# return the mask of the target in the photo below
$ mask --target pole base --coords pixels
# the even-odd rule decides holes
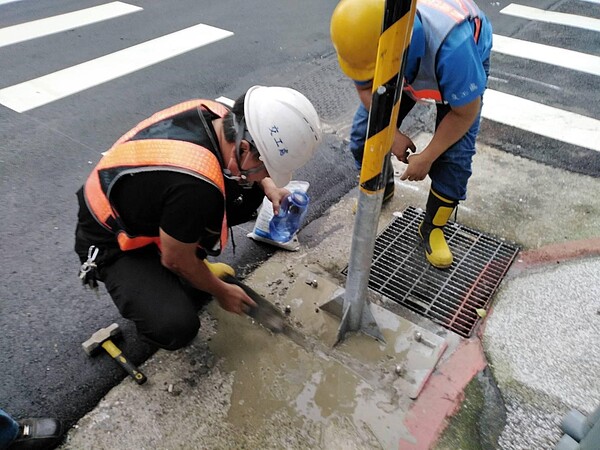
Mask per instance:
[[[351,306],[350,304],[344,305],[344,299],[345,289],[341,288],[334,293],[334,297],[319,308],[341,319],[340,325],[338,329],[337,338],[334,347],[344,340],[348,331],[359,331],[383,343],[387,343],[386,342],[370,309],[370,304],[367,299],[363,307],[360,326],[358,330],[352,330],[349,325],[349,321]]]

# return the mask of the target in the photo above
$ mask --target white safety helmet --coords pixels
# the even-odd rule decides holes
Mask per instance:
[[[244,115],[245,123],[263,162],[270,176],[278,187],[284,187],[292,178],[293,172],[306,164],[314,154],[321,140],[321,126],[319,117],[312,103],[303,95],[294,89],[283,87],[275,87],[253,86],[246,92],[244,104]]]

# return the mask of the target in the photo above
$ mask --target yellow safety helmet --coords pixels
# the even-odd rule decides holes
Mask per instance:
[[[336,7],[332,15],[330,26],[330,33],[333,45],[336,51],[340,67],[346,75],[356,81],[365,81],[373,79],[376,65],[378,42],[381,35],[385,4],[385,0],[341,0]]]

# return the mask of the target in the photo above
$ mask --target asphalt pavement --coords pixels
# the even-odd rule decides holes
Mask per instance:
[[[278,251],[247,277],[245,281],[279,307],[291,305],[290,326],[295,332],[275,335],[247,319],[225,313],[213,303],[202,315],[202,330],[191,346],[176,352],[159,351],[141,367],[150,380],[141,387],[128,378],[113,389],[69,431],[62,449],[180,448],[465,449],[552,449],[562,436],[561,419],[572,409],[589,415],[600,403],[597,369],[600,365],[600,261],[599,180],[514,156],[480,143],[467,200],[460,205],[456,222],[519,245],[521,250],[493,297],[492,305],[473,336],[465,339],[398,306],[391,311],[375,297],[372,308],[388,344],[383,345],[362,334],[351,334],[340,346],[332,347],[340,320],[319,309],[342,286],[351,243],[357,189],[352,190],[299,233],[299,252]],[[397,180],[395,197],[381,210],[380,229],[409,206],[424,207],[429,182],[407,183]],[[399,368],[420,351],[410,339],[417,329],[433,348],[423,366],[410,373],[419,374],[421,381],[402,375]],[[343,147],[349,121],[327,126],[327,132]],[[415,123],[411,132],[419,148],[430,136]],[[319,289],[311,289],[307,280],[318,280]],[[399,176],[403,165],[395,164]]]

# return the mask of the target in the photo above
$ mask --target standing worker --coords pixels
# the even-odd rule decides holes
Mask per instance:
[[[427,260],[435,267],[446,268],[452,264],[453,257],[444,237],[443,229],[459,201],[466,199],[467,183],[471,174],[472,159],[475,153],[475,141],[479,131],[482,98],[487,82],[492,41],[492,27],[485,15],[472,0],[414,0],[417,4],[412,36],[405,64],[403,90],[397,124],[397,129],[417,101],[435,101],[437,110],[435,133],[427,146],[420,153],[408,154],[417,150],[410,138],[397,130],[390,152],[407,166],[400,180],[421,181],[429,174],[431,185],[424,220],[419,227],[419,236],[423,241]],[[361,103],[355,115],[352,126],[350,148],[358,166],[362,163],[377,55],[378,42],[382,29],[385,0],[341,0],[333,12],[331,23],[331,36],[342,72],[354,80]],[[384,200],[393,196],[393,184],[388,182],[384,195]]]
[[[191,100],[156,113],[120,138],[102,158],[78,193],[79,209],[75,249],[82,263],[81,277],[85,284],[97,287],[97,280],[102,281],[123,317],[134,321],[138,332],[145,341],[164,349],[173,350],[183,347],[195,337],[200,325],[197,312],[213,295],[224,310],[239,314],[256,305],[240,287],[223,282],[219,277],[234,272],[227,264],[206,262],[206,257],[219,255],[226,244],[230,227],[251,220],[266,194],[276,211],[289,192],[283,187],[291,180],[293,171],[303,166],[313,155],[321,140],[320,120],[314,107],[306,97],[291,88],[253,86],[230,108],[211,100]]]

